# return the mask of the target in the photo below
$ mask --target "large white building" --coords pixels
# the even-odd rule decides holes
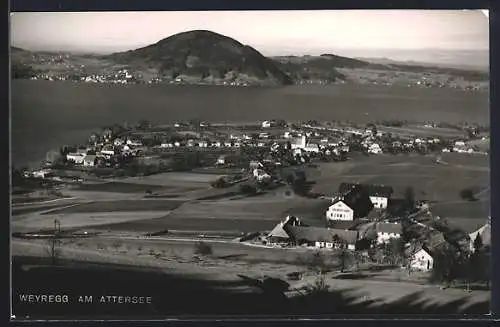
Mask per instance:
[[[327,220],[351,221],[354,219],[354,210],[352,209],[346,204],[342,201],[337,201],[329,207],[326,213],[326,216]]]

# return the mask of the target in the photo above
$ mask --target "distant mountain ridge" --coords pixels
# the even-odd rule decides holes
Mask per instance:
[[[385,58],[375,59],[355,58],[345,57],[329,53],[318,55],[264,57],[260,52],[229,37],[206,30],[196,30],[179,33],[163,39],[153,44],[138,49],[104,55],[78,54],[33,51],[11,46],[12,77],[29,78],[43,73],[45,78],[71,75],[75,80],[82,80],[93,74],[97,74],[118,77],[123,68],[128,68],[135,82],[156,83],[169,82],[189,84],[244,85],[262,85],[279,86],[293,84],[369,83],[391,85],[398,83],[407,86],[411,84],[422,85],[447,86],[465,88],[477,88],[479,83],[484,88],[489,81],[489,71],[403,61],[397,61]]]

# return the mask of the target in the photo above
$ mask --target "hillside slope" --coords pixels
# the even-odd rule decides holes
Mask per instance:
[[[281,71],[272,60],[265,57],[256,50],[233,39],[213,32],[202,30],[196,30],[173,35],[149,46],[134,50],[114,54],[103,57],[118,64],[127,65],[132,68],[151,69],[164,79],[182,79],[188,81],[236,82],[240,83],[284,85],[293,83],[291,78]]]

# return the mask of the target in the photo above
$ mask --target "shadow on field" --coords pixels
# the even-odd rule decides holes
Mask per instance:
[[[421,292],[411,294],[394,303],[384,304],[379,300],[352,293],[355,289],[338,291],[314,288],[314,284],[309,290],[291,290],[288,282],[275,278],[265,278],[261,280],[243,275],[232,281],[209,281],[187,275],[173,276],[152,268],[148,269],[134,268],[125,266],[82,263],[71,261],[61,261],[57,267],[53,266],[46,260],[37,258],[15,257],[13,261],[13,311],[19,319],[28,315],[32,318],[74,318],[95,317],[102,318],[116,316],[125,317],[197,316],[250,314],[251,315],[378,314],[442,314],[464,313],[481,314],[489,312],[489,303],[485,302],[476,304],[458,312],[460,307],[466,303],[467,297],[451,302],[429,306],[429,299]],[[21,303],[20,298],[21,294],[40,294],[69,295],[69,303],[63,304]],[[148,296],[152,298],[151,304],[126,304],[100,303],[100,297],[105,295],[140,296]],[[79,303],[78,296],[93,296],[93,303]],[[291,292],[298,295],[288,298],[284,292]]]

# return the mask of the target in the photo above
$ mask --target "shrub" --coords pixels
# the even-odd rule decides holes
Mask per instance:
[[[204,242],[200,241],[195,243],[195,254],[202,255],[209,255],[213,254],[213,250],[211,245]]]
[[[472,190],[470,189],[462,189],[459,194],[462,199],[470,201],[475,201],[476,199]]]
[[[257,188],[255,186],[248,184],[243,184],[241,185],[240,186],[240,192],[246,194],[253,194],[257,193]]]

